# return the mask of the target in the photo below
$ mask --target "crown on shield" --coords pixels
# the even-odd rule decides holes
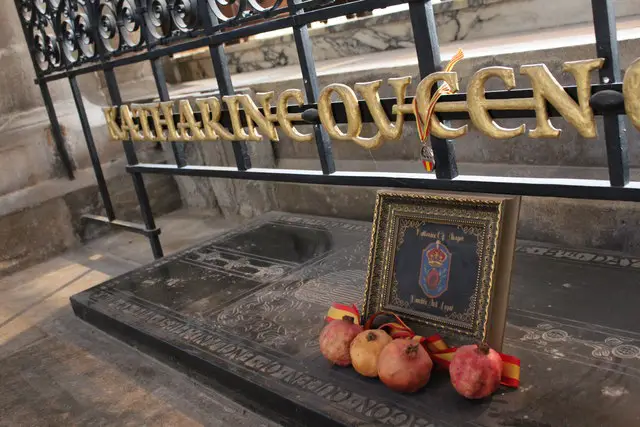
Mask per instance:
[[[435,267],[439,267],[443,265],[448,255],[438,246],[434,248],[427,251],[427,257],[429,265]]]

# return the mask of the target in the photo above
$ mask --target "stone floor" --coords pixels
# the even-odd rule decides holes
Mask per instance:
[[[0,280],[0,426],[74,426],[78,425],[157,426],[270,426],[274,424],[239,405],[217,392],[196,383],[191,379],[84,323],[73,315],[69,302],[69,296],[152,260],[146,238],[126,233],[119,233],[95,241],[84,247]],[[216,234],[234,224],[201,214],[181,211],[159,219],[163,232],[161,237],[166,253],[177,251]]]
[[[228,398],[235,393],[221,388],[212,389],[81,321],[72,312],[68,297],[151,261],[150,251],[145,238],[120,232],[97,240],[86,246],[0,280],[0,426],[123,426],[272,426],[276,424]],[[635,293],[640,259],[601,251],[578,251],[519,241],[513,277],[508,340],[510,351],[525,355],[524,384],[518,392],[509,394],[509,406],[504,393],[495,400],[500,418],[488,410],[481,413],[485,420],[472,425],[532,426],[571,425],[546,422],[552,414],[555,421],[569,413],[583,413],[590,418],[580,425],[640,425],[640,410],[633,404],[640,382],[640,340],[632,297]],[[237,225],[199,212],[179,211],[159,219],[162,241],[167,254],[195,245]],[[617,407],[615,420],[604,421],[612,409]],[[607,293],[603,295],[599,286],[607,282]],[[541,372],[535,368],[542,365],[550,366]],[[587,401],[599,404],[585,406]]]

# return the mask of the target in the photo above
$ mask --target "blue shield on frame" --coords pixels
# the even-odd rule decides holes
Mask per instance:
[[[422,251],[422,258],[419,279],[419,285],[427,297],[432,298],[437,298],[447,291],[450,273],[451,257],[451,253],[445,245],[438,241],[430,244]]]

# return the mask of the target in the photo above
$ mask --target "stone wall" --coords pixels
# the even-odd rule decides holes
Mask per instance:
[[[439,41],[443,44],[455,42],[507,36],[557,28],[569,28],[573,26],[593,22],[589,0],[564,0],[556,2],[549,8],[549,0],[445,0],[434,5]],[[338,24],[314,28],[309,31],[313,46],[314,58],[318,61],[340,58],[350,58],[368,53],[415,47],[409,12],[405,10],[389,14],[367,17]],[[245,43],[227,46],[225,50],[229,59],[229,69],[233,74],[298,64],[298,60],[295,43],[291,34],[278,37],[252,39]],[[207,49],[201,49],[190,55],[181,55],[172,61],[166,61],[167,76],[175,83],[214,77],[211,60]],[[640,2],[633,0],[617,0],[615,4],[617,17],[622,20],[640,15]]]
[[[534,140],[525,136],[507,140],[492,140],[472,130],[467,136],[456,140],[455,147],[461,174],[530,177],[551,177],[607,179],[606,154],[601,122],[598,139],[587,141],[561,119],[553,119],[554,123],[564,130],[560,139]],[[636,204],[525,197],[518,232],[521,239],[551,242],[578,247],[588,247],[640,253],[640,207]],[[371,220],[376,189],[273,183],[262,184],[248,183],[255,186],[255,193],[234,192],[235,203],[246,206],[245,210],[257,212],[274,207],[278,210]],[[559,45],[558,39],[541,44],[535,48],[506,54],[502,46],[474,47],[469,41],[466,58],[457,67],[463,91],[471,75],[480,68],[492,65],[512,66],[516,71],[518,88],[530,87],[528,78],[517,73],[520,64],[545,63],[564,86],[574,84],[570,76],[562,73],[561,66],[564,61],[595,58],[595,46],[586,38],[571,39],[573,44],[542,49],[543,45]],[[419,159],[420,145],[415,127],[407,123],[402,140],[387,143],[377,150],[365,150],[351,142],[332,141],[338,170],[424,172]],[[419,79],[415,58],[408,60],[399,50],[397,56],[374,54],[358,56],[357,66],[329,65],[338,64],[337,60],[320,64],[320,86],[339,82],[353,87],[354,83],[410,75],[414,81],[408,92],[412,94]],[[281,134],[281,140],[275,144],[266,142],[250,144],[253,150],[263,150],[253,154],[252,159],[281,168],[320,169],[315,143],[294,143]],[[234,76],[234,84],[251,92],[281,91],[291,88],[302,88],[300,77],[290,66],[269,71],[249,72]],[[205,186],[216,185],[226,181],[201,178],[186,178],[199,186],[195,193],[183,197],[187,202],[209,198],[217,200],[219,192],[207,190]],[[634,180],[640,179],[640,134],[632,127],[629,131],[631,175]],[[620,45],[621,62],[623,69],[640,56],[639,39],[628,39],[623,35]],[[230,148],[228,143],[191,144],[193,149],[208,153]],[[232,157],[222,164],[219,156],[192,157],[195,163],[233,165]],[[501,120],[505,126],[512,127],[524,122],[531,128],[532,120]],[[363,136],[374,134],[373,125],[364,125]],[[393,96],[389,86],[383,85],[381,97]],[[490,81],[487,89],[502,89],[499,81]],[[206,81],[207,89],[213,90],[211,81]],[[196,90],[196,85],[188,84],[189,90]]]
[[[0,0],[6,12],[0,15],[0,275],[22,268],[75,246],[86,240],[108,232],[109,228],[103,225],[85,223],[80,219],[84,213],[104,214],[86,144],[68,81],[64,79],[49,84],[67,150],[75,169],[75,180],[69,180],[54,143],[48,116],[44,107],[39,87],[34,82],[35,75],[14,3],[9,0]],[[131,178],[126,171],[122,144],[109,140],[101,109],[108,103],[98,74],[88,74],[79,78],[88,119],[117,215],[119,219],[140,222],[141,218]],[[157,214],[167,213],[181,207],[182,203],[175,180],[171,177],[145,177],[153,211]],[[117,71],[125,91],[127,85],[148,91],[153,86],[140,83],[149,81],[148,66],[137,67],[133,66]],[[164,153],[157,151],[154,144],[138,144],[136,148],[141,159],[159,162],[164,161]]]

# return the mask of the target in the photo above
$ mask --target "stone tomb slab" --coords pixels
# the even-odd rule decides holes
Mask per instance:
[[[518,247],[512,285],[505,352],[521,358],[523,371],[520,389],[502,389],[491,398],[473,403],[458,396],[450,385],[445,372],[434,372],[430,384],[418,394],[404,395],[390,391],[379,382],[358,376],[352,369],[332,367],[320,355],[317,341],[328,306],[333,302],[362,303],[370,235],[370,223],[276,213],[271,213],[242,228],[104,283],[71,298],[76,315],[130,342],[139,342],[155,355],[169,356],[174,361],[229,388],[243,401],[288,425],[409,426],[640,426],[640,334],[634,302],[640,272],[632,259],[622,263],[621,258],[524,245]]]

